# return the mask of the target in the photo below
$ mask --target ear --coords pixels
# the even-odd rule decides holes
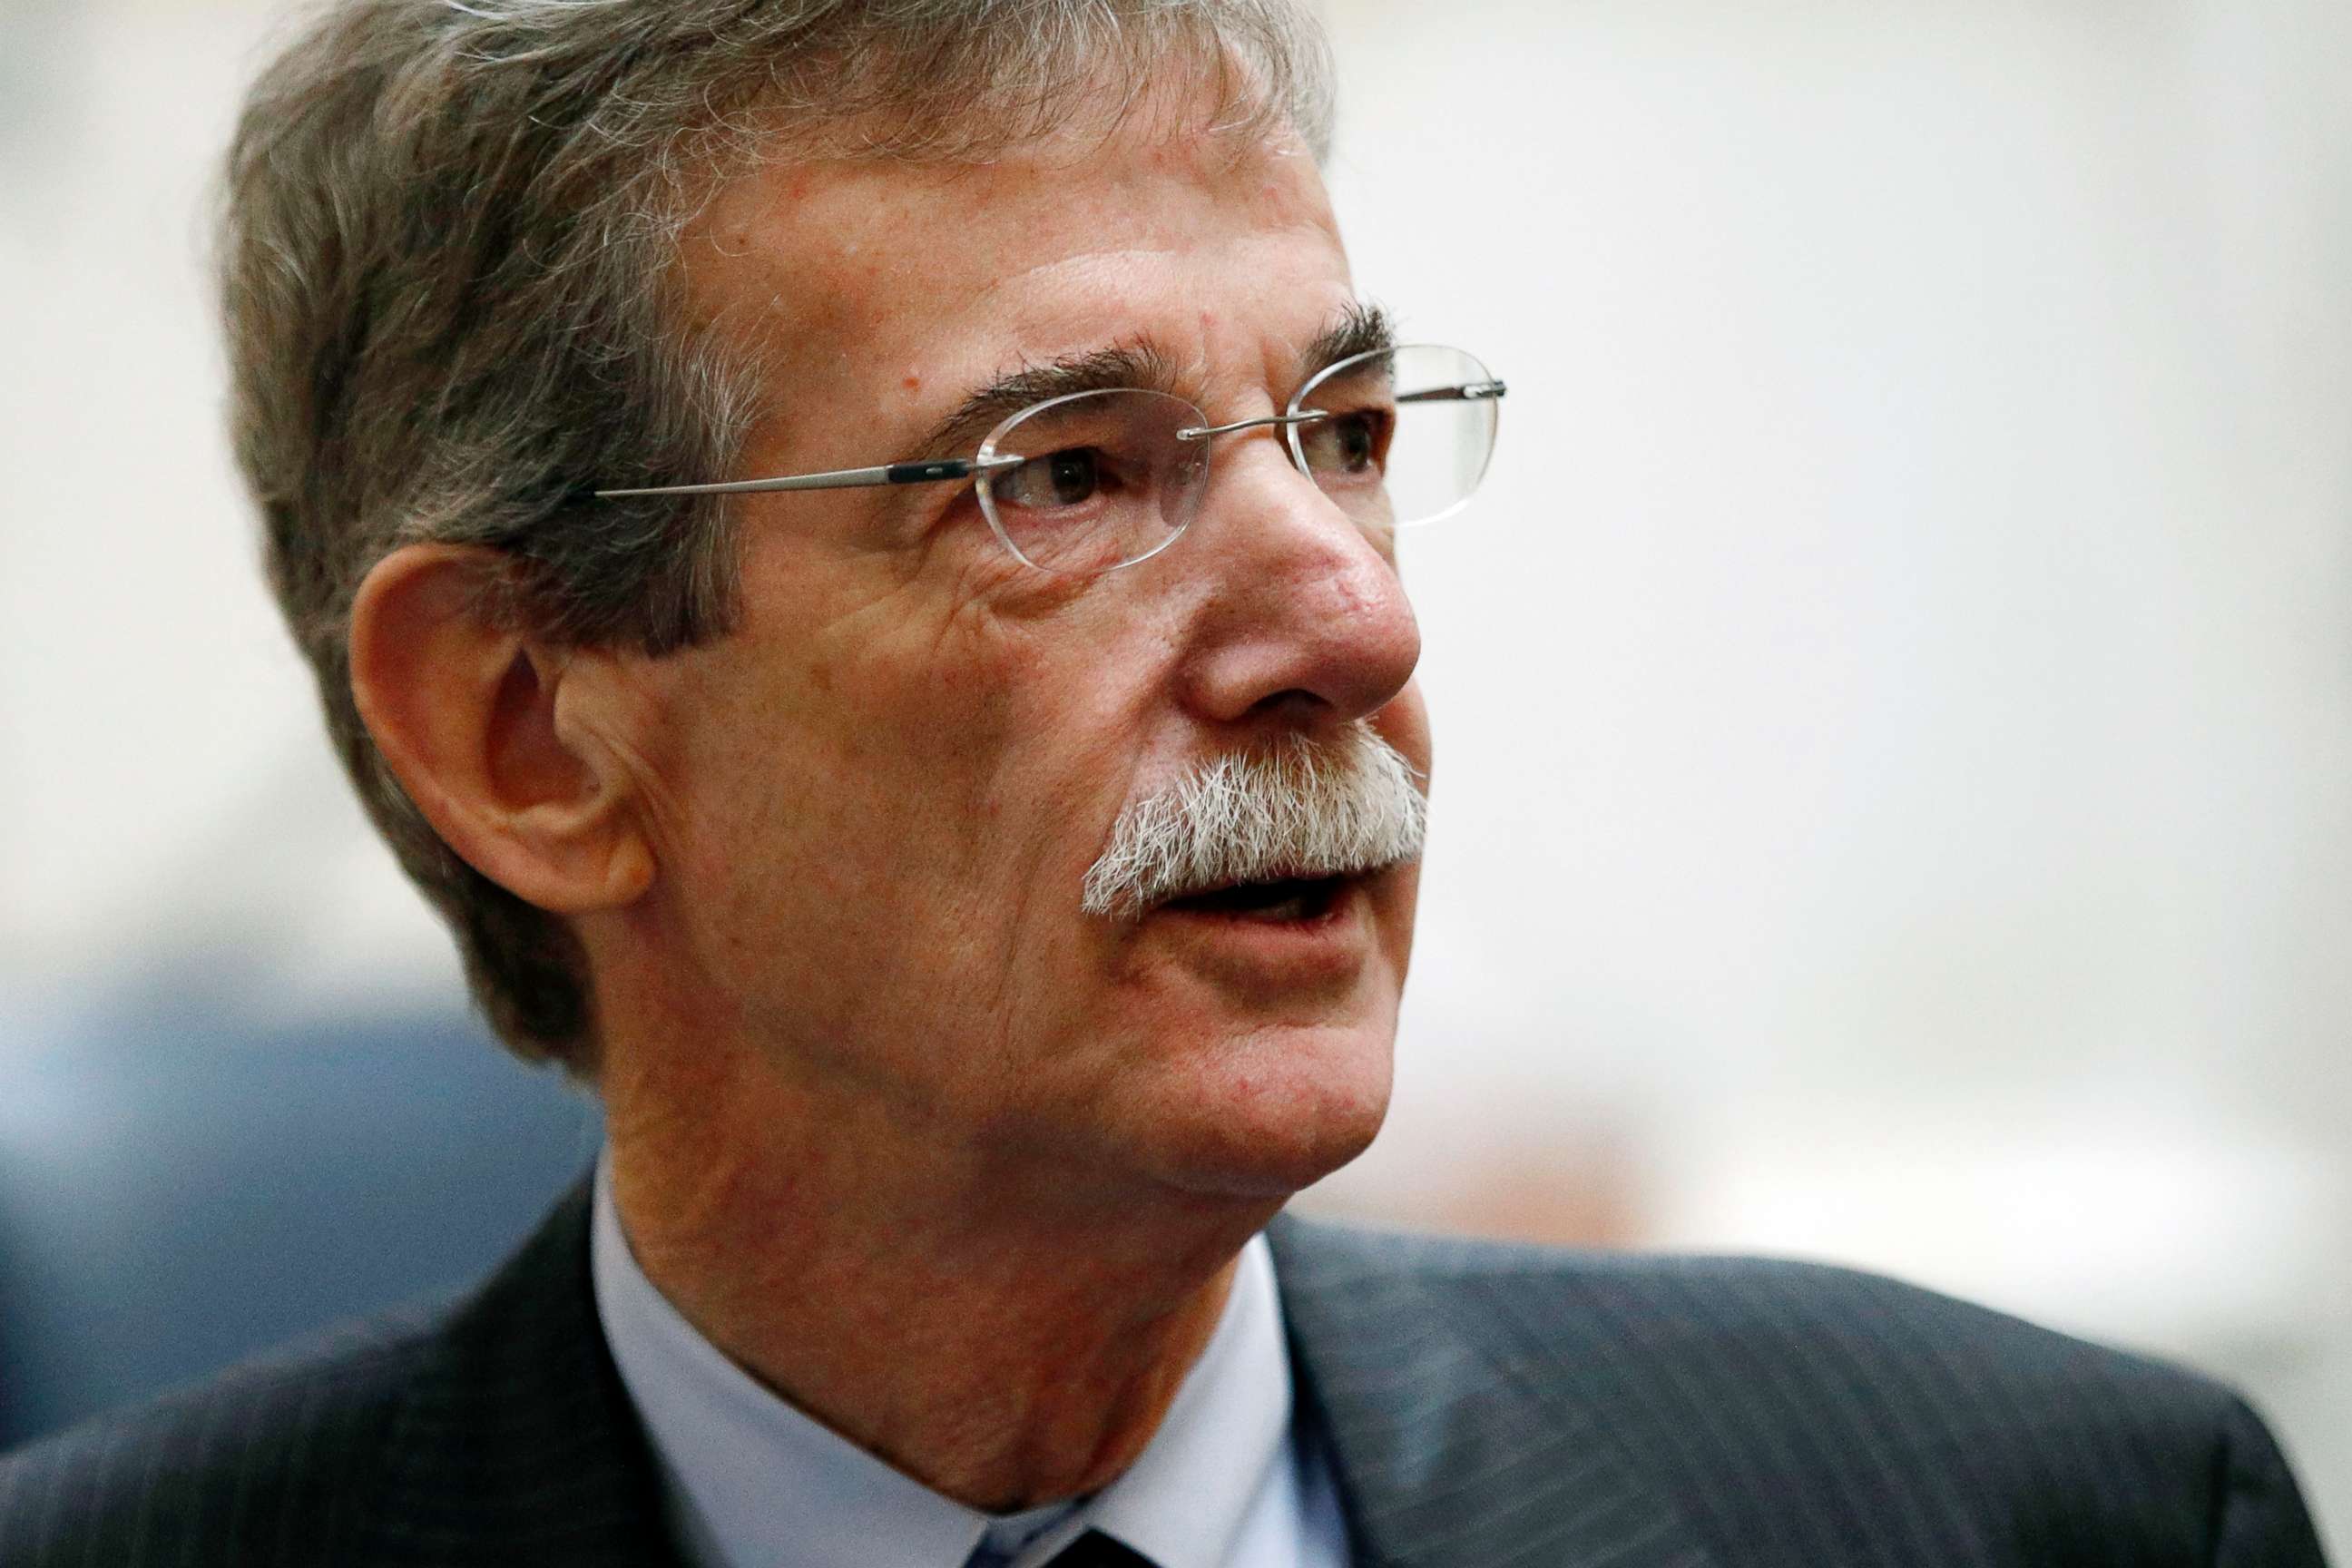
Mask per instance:
[[[636,813],[632,783],[614,751],[595,743],[601,716],[592,710],[599,684],[592,672],[602,657],[536,644],[498,613],[494,587],[507,563],[497,552],[473,547],[416,544],[397,550],[373,568],[356,595],[350,628],[351,680],[359,712],[390,768],[438,835],[467,863],[527,902],[560,914],[582,914],[629,904],[651,885],[655,862]]]

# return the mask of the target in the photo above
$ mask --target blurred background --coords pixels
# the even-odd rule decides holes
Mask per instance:
[[[1547,1238],[1793,1254],[1863,1264],[2212,1369],[2248,1386],[2288,1443],[2336,1550],[2352,1551],[2352,10],[2337,0],[1328,0],[1344,83],[1333,184],[1364,287],[1421,336],[1470,346],[1512,383],[1496,470],[1472,513],[1407,545],[1439,742],[1435,826],[1392,1124],[1373,1153],[1305,1200],[1321,1211]],[[205,182],[278,10],[246,0],[0,0],[0,1443],[193,1373],[327,1316],[464,1279],[502,1252],[595,1147],[593,1109],[483,1043],[447,942],[368,833],[323,746],[306,677],[273,617],[219,429],[219,363],[203,264]]]

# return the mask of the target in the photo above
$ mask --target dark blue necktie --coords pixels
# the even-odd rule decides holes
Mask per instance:
[[[1154,1568],[1149,1560],[1116,1540],[1097,1531],[1089,1530],[1048,1561],[1047,1568]]]

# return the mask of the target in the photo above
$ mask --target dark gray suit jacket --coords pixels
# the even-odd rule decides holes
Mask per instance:
[[[2279,1451],[2244,1404],[2216,1384],[1879,1279],[1800,1265],[1592,1255],[1365,1236],[1284,1220],[1272,1230],[1308,1439],[1328,1445],[1362,1568],[1612,1565],[1616,1568],[1990,1568],[1994,1566],[2316,1568],[2321,1552]],[[588,1278],[586,1200],[575,1192],[499,1277],[452,1313],[357,1328],[138,1413],[100,1422],[0,1463],[0,1563],[8,1568],[147,1568],[151,1565],[566,1568],[670,1563],[654,1468],[598,1329]]]

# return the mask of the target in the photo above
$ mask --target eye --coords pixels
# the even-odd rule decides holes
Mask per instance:
[[[1097,486],[1097,461],[1093,448],[1060,451],[1048,458],[1050,487],[1055,501],[1063,505],[1077,505],[1093,497]]]
[[[1069,447],[1031,459],[994,480],[994,493],[1001,501],[1029,509],[1066,508],[1083,505],[1110,487],[1108,467],[1098,447]]]
[[[1376,410],[1363,410],[1336,415],[1303,427],[1300,446],[1311,471],[1320,475],[1356,476],[1378,473],[1384,466],[1390,416]]]

